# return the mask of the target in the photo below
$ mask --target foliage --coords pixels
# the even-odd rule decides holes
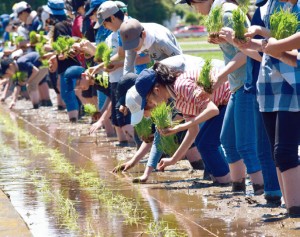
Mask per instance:
[[[109,84],[109,77],[107,73],[105,72],[101,73],[103,74],[97,74],[95,77],[95,83],[101,86],[101,87],[108,88]]]
[[[162,129],[167,128],[172,126],[172,109],[170,105],[168,105],[164,102],[154,108],[151,112],[151,116],[153,121],[158,129]],[[172,135],[168,136],[161,136],[160,140],[160,144],[158,145],[158,149],[170,156],[172,156],[178,148],[178,144],[177,140],[176,135]]]
[[[233,28],[233,29],[235,33],[235,38],[239,40],[245,40],[245,36],[243,35],[246,33],[246,29],[245,25],[246,21],[246,16],[244,12],[238,6],[238,8],[233,10],[232,12]]]
[[[292,13],[281,9],[270,16],[270,29],[272,37],[273,37],[279,40],[290,36],[296,32],[299,25],[299,22],[296,13]]]
[[[56,41],[52,43],[52,47],[56,52],[58,54],[64,54],[65,57],[67,57],[72,46],[75,43],[75,39],[71,37],[65,36],[59,36]]]
[[[244,13],[246,14],[248,12],[250,4],[251,4],[250,0],[239,0],[237,1],[239,5],[239,6]]]
[[[44,56],[46,52],[44,48],[44,45],[41,43],[37,43],[35,46],[35,51],[41,56],[39,57],[43,57]]]
[[[37,34],[35,31],[31,31],[29,35],[30,44],[34,45],[34,44],[38,43],[38,39]]]
[[[108,47],[106,43],[104,42],[102,42],[97,45],[95,54],[94,59],[95,62],[101,62],[104,60],[102,60],[104,52],[108,49]]]
[[[15,44],[17,45],[21,42],[25,40],[24,37],[20,36],[17,36],[14,40]]]
[[[110,63],[110,59],[112,51],[112,49],[110,48],[108,48],[104,51],[102,59],[104,63],[104,66],[107,67],[108,67],[108,66]]]
[[[25,82],[25,80],[26,80],[28,76],[26,72],[18,71],[12,76],[12,80],[18,82]]]
[[[136,132],[137,132],[138,136],[143,138],[145,139],[149,138],[149,137],[152,133],[152,120],[148,118],[143,117],[143,118],[140,123],[139,123],[134,127]]]
[[[97,112],[96,106],[92,104],[88,104],[90,103],[84,105],[84,112],[91,116],[95,113]]]
[[[212,68],[211,59],[207,59],[204,64],[198,79],[197,82],[198,85],[202,87],[203,87],[204,91],[211,94],[212,92],[212,82],[210,78],[210,72]]]
[[[188,24],[194,25],[198,25],[199,23],[199,19],[195,13],[191,12],[187,13],[187,14],[185,18],[185,22]]]
[[[205,26],[206,28],[209,33],[215,34],[219,32],[223,26],[223,13],[222,8],[221,6],[217,6],[213,8],[205,21]]]

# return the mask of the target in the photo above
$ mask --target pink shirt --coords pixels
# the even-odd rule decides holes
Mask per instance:
[[[183,115],[188,116],[196,116],[205,109],[207,105],[210,100],[208,97],[204,100],[203,99],[199,99],[194,95],[200,93],[203,89],[196,84],[196,80],[199,76],[201,70],[193,70],[191,71],[187,71],[180,75],[176,80],[174,84],[174,91],[176,98],[175,106]],[[229,87],[229,83],[226,82],[216,90],[212,94],[213,98],[212,100],[217,106],[222,105],[227,105],[228,101],[231,94]]]

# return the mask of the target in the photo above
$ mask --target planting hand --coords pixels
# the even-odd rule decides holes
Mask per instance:
[[[225,39],[218,37],[219,38],[213,37],[208,37],[208,42],[212,44],[222,44],[227,42]]]
[[[134,166],[133,162],[129,161],[125,163],[117,166],[114,168],[112,172],[115,173],[122,171],[126,171],[133,167]]]
[[[162,158],[158,164],[158,170],[163,171],[164,171],[165,167],[175,164],[173,163],[173,159],[171,158],[163,158],[163,160]]]
[[[91,55],[95,55],[95,52],[96,48],[90,41],[86,40],[81,40],[81,42],[79,44],[79,48],[86,53]]]
[[[99,128],[103,126],[103,120],[102,122],[101,117],[97,122],[92,125],[89,132],[91,134],[98,130]]]
[[[15,102],[13,100],[10,104],[9,109],[11,109],[15,106]]]

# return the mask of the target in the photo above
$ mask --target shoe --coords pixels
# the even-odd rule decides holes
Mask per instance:
[[[190,166],[191,165],[193,169],[198,170],[204,170],[204,165],[202,160],[200,160],[196,161],[190,162]]]
[[[33,107],[33,109],[38,109],[40,105],[41,104],[34,104]]]
[[[202,179],[204,180],[211,181],[211,177],[209,171],[208,173],[207,169],[204,169],[203,178]]]
[[[66,109],[66,107],[61,105],[58,105],[57,108],[57,110],[62,111]]]
[[[76,123],[77,122],[77,118],[71,118],[68,120],[72,123]]]
[[[289,208],[288,209],[288,216],[291,218],[300,218],[300,206],[293,206]]]
[[[232,192],[238,193],[236,192],[241,192],[245,193],[246,192],[246,188],[245,179],[244,177],[243,180],[240,182],[232,182]]]
[[[125,141],[121,141],[114,143],[114,146],[121,147],[125,147],[129,146],[129,144],[127,140],[123,140]]]
[[[277,207],[281,206],[281,196],[275,196],[265,195],[266,203],[268,205],[272,206]]]
[[[254,193],[254,195],[258,196],[263,194],[264,192],[264,184],[252,184]]]

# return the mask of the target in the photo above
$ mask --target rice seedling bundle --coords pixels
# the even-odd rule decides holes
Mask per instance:
[[[245,13],[238,7],[238,8],[233,10],[232,12],[233,28],[233,29],[235,33],[235,38],[242,41],[245,41],[246,39],[244,35],[246,33],[246,29],[245,25],[247,17]]]
[[[299,24],[298,18],[296,13],[291,13],[291,12],[281,9],[270,16],[270,26],[271,36],[279,40],[279,39],[283,39],[290,36],[296,32]]]
[[[17,45],[21,42],[25,40],[24,37],[20,36],[17,36],[14,41],[15,41],[16,46]]]
[[[33,45],[37,43],[38,43],[38,39],[37,34],[35,31],[31,31],[29,35],[30,44]]]
[[[103,61],[102,57],[103,58],[104,53],[108,48],[107,44],[104,42],[102,42],[97,45],[95,54],[94,59],[95,62],[101,62]]]
[[[108,73],[104,72],[101,74],[97,74],[95,77],[95,83],[101,86],[101,87],[108,88],[109,84],[109,77]]]
[[[108,66],[110,63],[110,59],[112,51],[112,49],[110,48],[108,48],[104,51],[102,59],[104,63],[104,66],[107,67],[108,67]]]
[[[41,56],[39,57],[43,57],[46,53],[45,48],[44,50],[44,45],[41,43],[37,43],[35,46],[35,51]]]
[[[72,46],[75,42],[75,39],[72,38],[67,36],[59,36],[56,41],[52,43],[52,47],[56,52],[58,54],[64,54],[65,57],[67,57]]]
[[[134,126],[136,133],[137,131],[138,136],[144,139],[148,139],[149,137],[152,133],[152,123],[153,123],[151,119],[143,117],[143,120],[142,118],[141,122]]]
[[[88,114],[90,116],[91,116],[95,113],[97,112],[96,106],[92,104],[85,104],[84,107],[84,112]]]
[[[151,112],[151,116],[153,121],[157,127],[158,129],[162,129],[167,128],[172,126],[172,109],[170,105],[168,105],[164,102],[154,108]],[[178,148],[178,144],[177,140],[176,135],[172,135],[168,136],[161,136],[160,143],[158,146],[158,149],[163,152],[170,156],[172,156]]]
[[[206,59],[200,74],[197,81],[197,85],[201,86],[204,90],[206,92],[210,94],[213,92],[212,89],[212,80],[210,78],[210,72],[212,68],[212,66],[211,59]]]
[[[223,26],[223,14],[222,7],[220,6],[216,6],[218,7],[213,8],[208,16],[205,21],[205,26],[211,38],[218,38],[219,36],[219,32]]]
[[[26,72],[19,71],[17,72],[12,76],[12,80],[16,82],[25,82],[25,81],[28,76]]]

